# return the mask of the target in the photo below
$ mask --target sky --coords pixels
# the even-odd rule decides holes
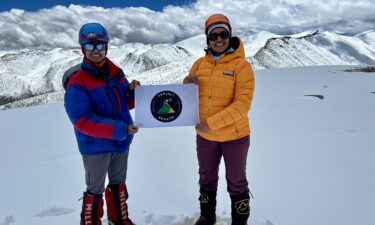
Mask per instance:
[[[10,1],[4,0],[0,0],[0,12],[4,11],[8,11],[14,8],[22,9],[26,11],[37,11],[41,9],[48,8],[58,5],[68,6],[71,4],[91,6],[99,6],[104,8],[121,7],[121,8],[128,7],[145,7],[157,11],[162,11],[163,7],[170,5],[185,5],[194,2],[193,0],[156,0],[158,1],[150,0],[75,0],[73,1],[59,0],[37,1],[21,0]]]
[[[2,28],[0,35],[0,48],[52,47],[77,47],[77,34],[80,27],[87,22],[100,22],[106,27],[111,38],[111,44],[120,45],[130,42],[137,42],[149,44],[158,43],[174,43],[181,40],[204,33],[204,23],[208,16],[214,13],[223,13],[230,19],[234,34],[249,33],[256,33],[262,31],[268,31],[278,34],[292,34],[308,30],[319,29],[344,34],[353,35],[367,30],[374,29],[375,17],[373,10],[375,6],[375,0],[333,0],[328,2],[324,0],[266,0],[262,1],[252,0],[220,0],[174,1],[172,6],[166,1],[161,1],[158,5],[154,3],[160,1],[135,1],[126,5],[120,1],[102,1],[101,5],[88,3],[81,1],[74,4],[61,4],[55,3],[42,6],[37,3],[29,3],[23,7],[14,5],[16,1],[1,1],[2,8],[8,10],[0,12],[0,24]],[[40,1],[49,3],[54,1]],[[135,7],[127,7],[131,5]]]
[[[253,102],[249,116],[251,127],[251,143],[247,161],[247,174],[250,189],[254,197],[251,201],[251,213],[249,225],[374,225],[375,181],[374,177],[375,165],[375,118],[374,75],[356,72],[350,73],[343,71],[351,67],[319,67],[308,67],[262,70],[255,73],[256,85]],[[0,225],[55,225],[78,224],[82,201],[78,201],[85,189],[83,164],[77,146],[73,128],[65,112],[63,102],[46,105],[0,111],[0,190],[2,194],[0,204]],[[137,225],[191,225],[198,216],[199,206],[198,166],[195,144],[195,131],[193,126],[176,127],[142,128],[136,135],[130,148],[127,183],[129,195],[128,204],[130,217]],[[225,170],[223,161],[220,167],[217,200],[217,214],[221,225],[230,225],[230,199],[226,189]],[[305,95],[320,94],[326,96],[323,100]]]

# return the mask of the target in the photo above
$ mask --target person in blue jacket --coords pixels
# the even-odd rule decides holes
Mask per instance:
[[[109,36],[105,28],[100,23],[87,23],[82,26],[79,32],[79,42],[84,56],[82,63],[64,72],[63,84],[66,91],[64,99],[66,111],[73,125],[79,149],[82,155],[85,172],[86,190],[83,195],[83,201],[80,224],[101,225],[101,219],[103,215],[103,194],[104,192],[107,206],[107,216],[110,225],[133,225],[128,215],[128,207],[126,202],[128,197],[127,188],[125,184],[129,149],[134,134],[138,132],[138,127],[134,125],[129,110],[134,108],[134,90],[141,82],[134,80],[129,84],[122,70],[106,57],[108,49]],[[105,188],[105,181],[107,174],[109,183]]]

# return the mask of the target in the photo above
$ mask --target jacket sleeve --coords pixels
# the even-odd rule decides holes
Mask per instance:
[[[235,76],[235,91],[233,100],[231,104],[222,110],[211,116],[207,119],[207,123],[211,130],[217,130],[226,126],[233,124],[241,119],[241,118],[246,117],[250,109],[251,104],[253,97],[254,90],[255,84],[254,74],[250,63],[246,62]]]
[[[127,136],[127,125],[121,121],[103,117],[98,115],[93,112],[93,107],[90,100],[86,89],[78,84],[73,84],[69,86],[66,91],[64,100],[65,106],[66,111],[71,121],[76,129],[86,135],[91,136],[97,138],[101,138],[117,140],[124,140]]]

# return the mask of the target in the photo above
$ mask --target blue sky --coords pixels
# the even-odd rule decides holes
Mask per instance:
[[[182,5],[190,3],[196,1],[190,0],[109,0],[77,0],[73,1],[59,0],[40,0],[36,1],[26,0],[0,0],[0,12],[7,11],[14,8],[23,9],[26,11],[37,11],[44,8],[50,8],[56,5],[61,5],[68,6],[71,4],[99,6],[106,8],[119,7],[138,7],[142,6],[156,11],[162,11],[163,7],[169,5]]]

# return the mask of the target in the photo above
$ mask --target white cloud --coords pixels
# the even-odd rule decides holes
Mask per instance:
[[[203,33],[203,25],[205,20],[210,14],[219,12],[227,15],[230,19],[234,30],[251,30],[255,31],[264,30],[279,33],[297,32],[309,28],[320,28],[350,33],[355,33],[374,28],[375,16],[373,12],[375,5],[375,0],[360,0],[356,1],[340,0],[265,0],[261,1],[249,0],[238,1],[228,0],[200,0],[187,6],[166,6],[162,12],[153,11],[146,8],[113,8],[107,9],[99,7],[71,5],[69,7],[59,6],[34,12],[30,12],[14,9],[10,11],[0,13],[0,24],[2,28],[0,35],[0,48],[43,47],[76,47],[78,31],[81,25],[87,22],[100,22],[106,27],[110,34],[112,44],[118,45],[128,42],[157,43],[172,42]]]

